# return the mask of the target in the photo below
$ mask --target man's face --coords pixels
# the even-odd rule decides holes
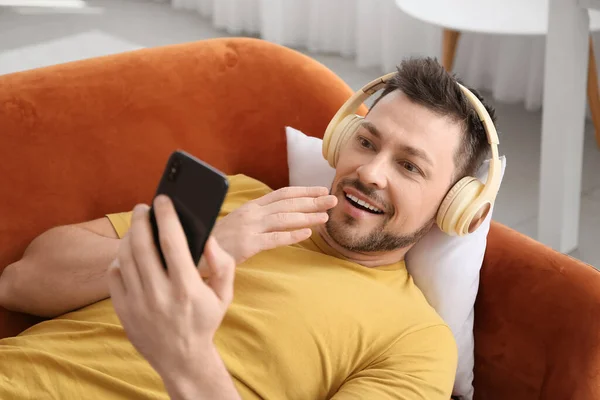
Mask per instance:
[[[455,169],[454,156],[462,137],[460,125],[446,117],[440,116],[423,106],[412,103],[401,91],[394,91],[381,99],[365,118],[362,126],[341,150],[331,191],[338,199],[338,205],[328,212],[330,216],[326,226],[329,236],[342,247],[348,250],[362,253],[387,252],[411,246],[429,231],[435,220],[437,209],[450,187]],[[370,210],[365,209],[364,205],[356,204],[356,200],[368,203]]]

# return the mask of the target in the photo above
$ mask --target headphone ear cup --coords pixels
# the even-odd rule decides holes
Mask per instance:
[[[464,229],[458,226],[460,221],[463,219],[465,211],[469,208],[484,188],[484,184],[474,177],[464,177],[452,187],[442,202],[438,210],[436,221],[439,228],[445,233],[453,236],[457,235],[462,236],[468,233],[473,219],[473,217],[478,214],[474,212],[462,226],[468,229]]]
[[[323,141],[323,145],[327,148],[323,148],[323,153],[327,155],[327,160],[331,167],[335,168],[339,157],[339,152],[345,143],[358,129],[363,119],[364,118],[354,114],[352,114],[345,117],[334,129],[331,134],[331,138],[327,142]]]

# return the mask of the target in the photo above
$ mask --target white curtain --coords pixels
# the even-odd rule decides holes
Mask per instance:
[[[441,56],[441,28],[414,19],[397,8],[394,0],[170,0],[173,7],[194,10],[213,21],[214,26],[234,35],[249,34],[286,46],[307,49],[312,52],[323,52],[355,57],[357,67],[379,67],[384,72],[391,72],[402,58],[414,55]],[[539,110],[542,104],[544,53],[544,36],[501,36],[465,33],[461,36],[453,69],[465,83],[473,87],[490,91],[495,99],[502,102],[521,103],[529,110]],[[600,37],[594,37],[596,54],[600,54]]]

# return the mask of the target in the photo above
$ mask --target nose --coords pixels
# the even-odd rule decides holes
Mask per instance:
[[[386,167],[385,165],[385,161],[381,154],[369,160],[371,161],[358,167],[357,172],[359,178],[363,183],[367,185],[374,186],[378,189],[382,189],[386,187],[387,183],[387,180],[385,172]]]

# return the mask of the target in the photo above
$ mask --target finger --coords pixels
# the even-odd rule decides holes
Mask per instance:
[[[184,288],[188,282],[193,282],[194,279],[198,279],[197,272],[188,245],[187,239],[172,202],[166,195],[158,195],[154,201],[154,205],[159,234],[159,242],[167,265],[169,278],[177,288]]]
[[[118,260],[115,260],[109,267],[107,271],[107,277],[111,300],[116,313],[123,326],[125,327],[125,323],[130,319],[127,316],[129,303],[125,286],[123,282],[123,277],[119,265]]]
[[[141,281],[132,251],[131,244],[131,237],[132,231],[130,230],[121,241],[117,259],[123,283],[128,294],[135,296],[141,296],[142,286]],[[133,227],[134,221],[132,221],[132,229]]]
[[[208,281],[208,285],[226,306],[231,303],[233,296],[233,284],[235,272],[235,262],[232,256],[227,253],[220,247],[215,239],[211,236],[206,243],[204,255],[208,266],[210,270],[210,277]]]
[[[131,242],[132,252],[138,271],[143,289],[145,293],[150,295],[161,290],[166,281],[167,275],[162,265],[158,251],[154,243],[153,234],[149,216],[149,207],[146,205],[140,205],[135,208],[132,216],[131,237]]]
[[[263,206],[274,202],[286,199],[305,197],[315,197],[324,196],[330,193],[328,188],[324,187],[314,186],[316,187],[285,187],[269,193],[266,195],[261,197],[255,201],[255,203]]]
[[[304,197],[284,199],[272,203],[265,206],[266,212],[272,214],[286,212],[301,212],[306,213],[323,212],[329,210],[337,204],[337,197],[333,195],[325,195],[327,196],[313,197]]]
[[[260,247],[262,251],[273,249],[281,246],[285,246],[295,244],[303,241],[309,238],[312,234],[312,230],[307,228],[298,230],[283,232],[280,231],[267,233],[260,235]]]
[[[106,273],[106,278],[107,280],[111,298],[115,301],[119,301],[124,298],[126,294],[126,290],[119,266],[118,258],[114,260],[111,264],[108,269]]]
[[[329,217],[327,213],[324,212],[320,213],[285,213],[280,213],[267,215],[264,219],[264,232],[293,230],[307,228],[327,222]]]

